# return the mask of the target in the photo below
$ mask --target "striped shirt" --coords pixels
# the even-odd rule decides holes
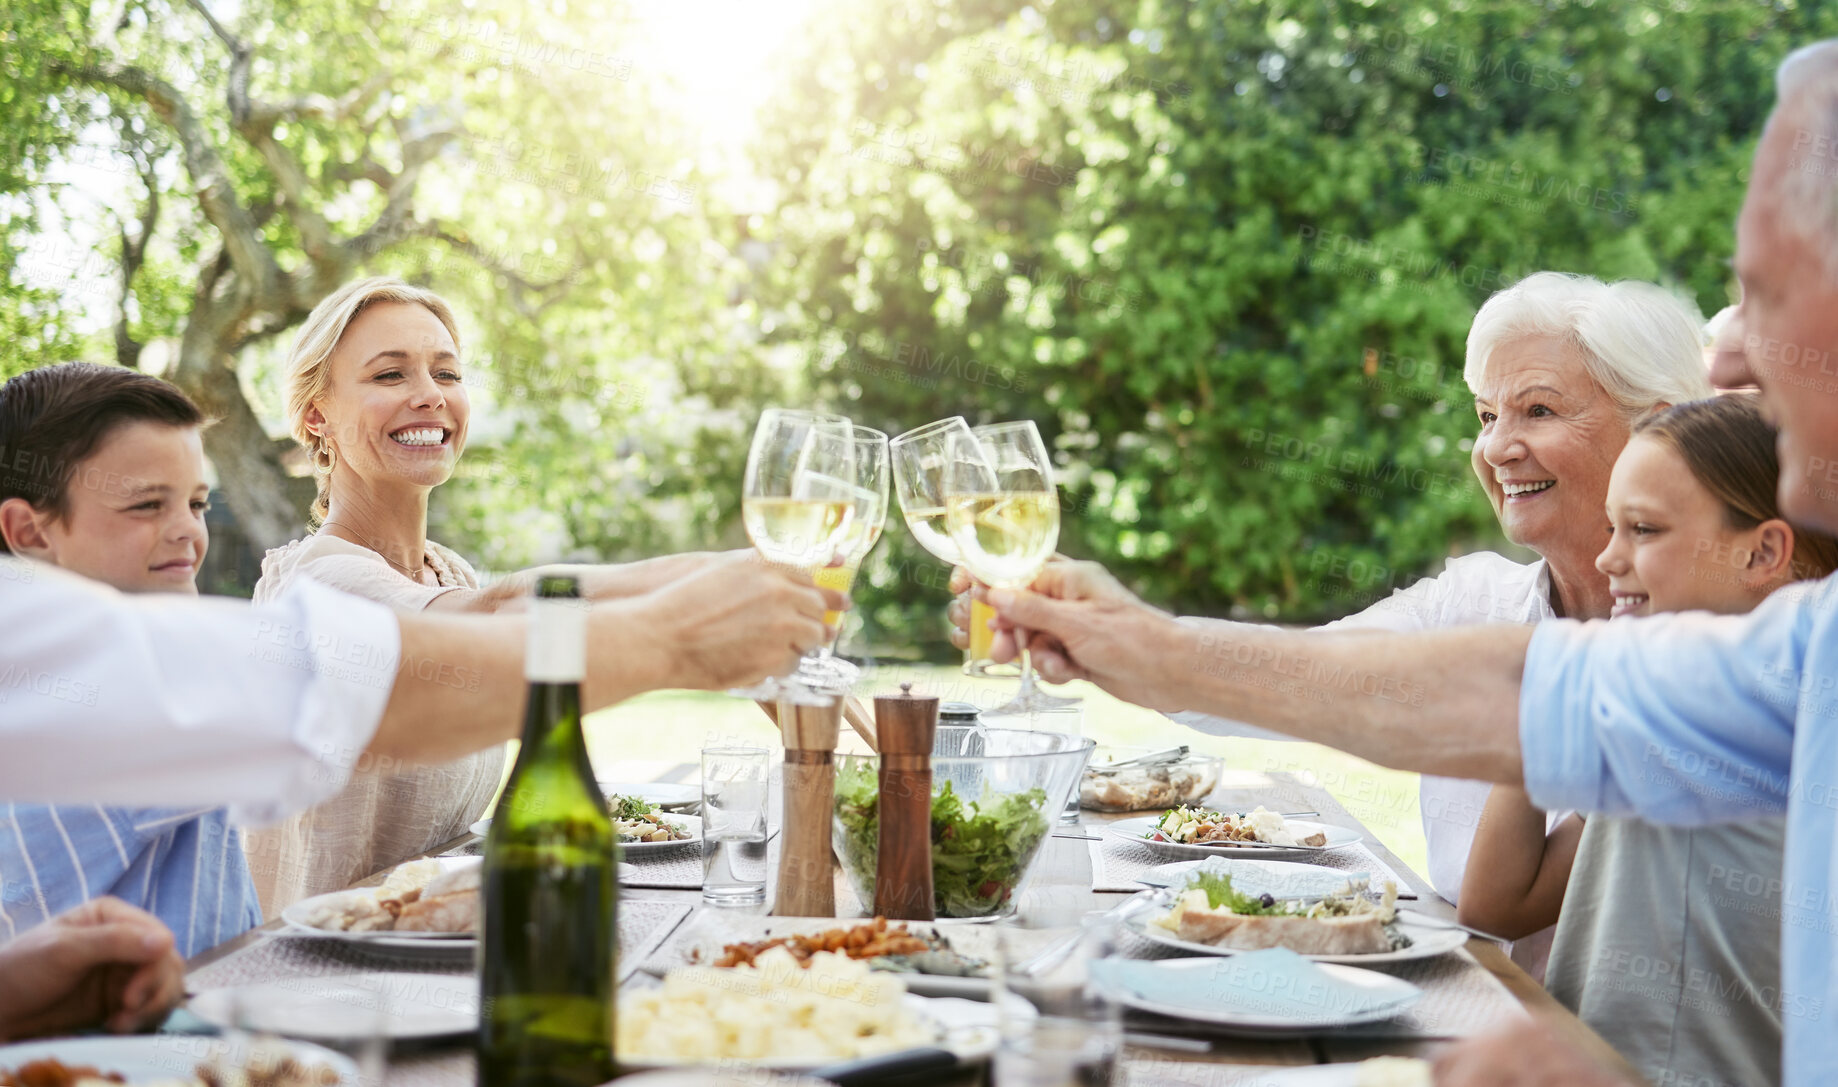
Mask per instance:
[[[223,808],[140,809],[82,805],[7,804],[0,812],[0,944],[90,899],[110,894],[159,917],[173,932],[179,954],[187,958],[261,924],[263,920],[238,833]]]

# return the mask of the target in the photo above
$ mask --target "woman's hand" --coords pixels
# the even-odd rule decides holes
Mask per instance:
[[[158,918],[110,896],[90,901],[24,933],[0,949],[0,1040],[20,1039],[100,1027],[119,1034],[149,1029],[162,1022],[183,996],[184,963],[175,950],[172,933]]]

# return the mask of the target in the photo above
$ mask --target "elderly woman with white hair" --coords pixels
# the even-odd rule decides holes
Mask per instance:
[[[442,297],[399,280],[377,277],[352,282],[324,299],[304,321],[285,364],[285,404],[293,434],[310,455],[319,489],[309,520],[315,532],[267,553],[253,597],[258,603],[278,597],[292,581],[304,577],[405,610],[494,611],[522,607],[539,571],[522,571],[485,586],[464,558],[426,536],[429,493],[450,478],[465,447],[470,420],[456,316]],[[456,837],[485,812],[501,781],[505,760],[501,746],[440,766],[374,766],[362,761],[341,795],[276,827],[250,832],[244,842],[264,912],[271,916],[300,898],[337,889]],[[625,565],[550,567],[577,575],[584,595],[600,599],[648,593],[717,559],[706,554],[668,556]]]
[[[1587,276],[1540,271],[1491,296],[1472,321],[1463,376],[1473,393],[1478,426],[1471,464],[1507,538],[1542,557],[1527,565],[1487,551],[1450,558],[1443,571],[1320,630],[1382,629],[1401,632],[1488,622],[1536,623],[1548,617],[1607,618],[1612,607],[1607,578],[1594,565],[1603,545],[1608,476],[1636,421],[1659,408],[1712,395],[1701,354],[1701,316],[1692,304],[1652,284],[1630,281],[1608,284]],[[1492,785],[1425,774],[1420,783],[1420,811],[1427,844],[1430,883],[1449,902],[1459,904],[1468,858]],[[1513,958],[1541,979],[1554,932],[1548,925],[1514,944]],[[1182,713],[1174,719],[1208,733],[1281,740],[1285,736],[1207,715]],[[1575,853],[1581,822],[1565,812],[1546,817],[1553,857]]]

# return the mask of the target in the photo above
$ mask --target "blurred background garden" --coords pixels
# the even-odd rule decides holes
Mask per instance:
[[[823,405],[892,434],[942,416],[1036,420],[1058,459],[1066,554],[1101,560],[1148,599],[1182,612],[1307,624],[1362,608],[1462,552],[1504,545],[1467,464],[1476,421],[1461,375],[1466,327],[1486,295],[1540,268],[1656,280],[1692,297],[1707,316],[1732,301],[1732,224],[1779,60],[1794,45],[1838,33],[1838,4],[1747,0],[1016,0],[536,0],[10,0],[0,15],[0,376],[68,358],[119,362],[173,379],[220,420],[205,439],[218,481],[206,591],[247,595],[263,551],[302,534],[312,482],[281,422],[277,366],[295,327],[319,299],[359,273],[394,273],[442,292],[460,308],[473,423],[459,478],[434,493],[429,534],[488,570],[746,544],[738,519],[743,451],[762,405]],[[945,570],[895,526],[865,566],[844,653],[948,686]],[[698,729],[763,729],[742,704],[668,693],[610,712],[597,744],[667,761],[694,750]],[[1413,830],[1414,780],[1304,746],[1203,740],[1244,766],[1294,761],[1345,795],[1409,788],[1401,834]],[[1144,743],[1192,736],[1156,716],[1094,704],[1093,730]],[[664,715],[688,725],[673,737],[614,741],[612,723]]]

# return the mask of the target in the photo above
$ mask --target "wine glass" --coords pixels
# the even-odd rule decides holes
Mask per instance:
[[[742,515],[747,534],[759,553],[769,562],[794,568],[811,575],[835,562],[843,549],[858,507],[860,488],[855,486],[854,445],[850,421],[843,416],[770,408],[761,415],[752,440],[743,485]],[[735,694],[760,700],[827,701],[820,691],[821,684],[801,683],[796,674]],[[807,662],[815,657],[814,651],[804,655]]]
[[[966,569],[987,586],[1015,590],[1028,588],[1054,553],[1059,535],[1060,512],[1049,456],[1032,420],[977,427],[968,435],[953,435],[945,476],[945,524]],[[1014,700],[984,714],[984,718],[1028,714],[1064,707],[1070,700],[1047,695],[1037,689],[1024,631],[1015,632],[1021,664],[1021,688]]]
[[[946,527],[945,506],[947,468],[954,439],[972,437],[971,429],[962,417],[951,417],[905,432],[892,440],[890,447],[894,468],[894,479],[905,522],[922,548],[938,559],[954,566],[962,564],[961,556]],[[989,624],[995,613],[986,603],[972,599],[963,673],[980,677],[995,675],[990,658],[994,633]]]
[[[849,593],[867,555],[878,541],[883,530],[889,499],[889,448],[887,434],[864,426],[852,425],[850,441],[853,448],[854,482],[854,512],[845,538],[838,551],[841,561],[817,569],[814,575],[817,586]],[[815,658],[807,659],[810,670],[851,684],[860,671],[856,666],[835,656],[834,651],[841,638],[842,612],[826,612],[824,621],[838,630],[832,643],[819,649]]]

